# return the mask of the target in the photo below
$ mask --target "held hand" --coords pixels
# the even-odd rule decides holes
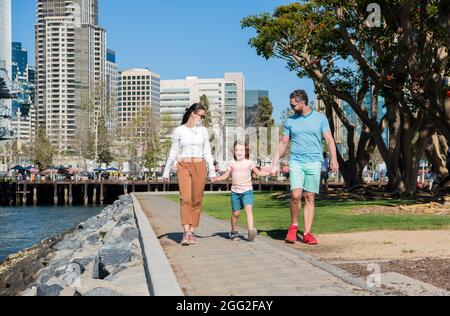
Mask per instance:
[[[216,177],[211,177],[210,179],[211,183],[214,183],[218,181],[218,178]]]
[[[164,183],[169,183],[169,180],[171,179],[164,177],[163,180]]]
[[[338,160],[332,160],[330,164],[330,168],[332,171],[333,172],[337,172],[339,169],[339,165],[337,161]]]

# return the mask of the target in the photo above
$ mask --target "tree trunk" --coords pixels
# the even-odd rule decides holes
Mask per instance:
[[[389,181],[388,186],[388,190],[394,193],[403,193],[405,189],[403,184],[401,180],[400,159],[400,140],[401,122],[400,111],[396,108],[390,107],[393,114],[390,120],[389,129],[390,130],[389,137],[389,148],[388,159],[384,161],[386,161],[387,170],[387,174]]]
[[[445,141],[445,138],[435,133],[432,137],[431,141],[426,147],[425,152],[427,159],[431,162],[434,169],[438,174],[440,174],[443,179],[449,178],[449,171],[447,167],[446,155],[442,153],[444,150],[445,154],[448,150],[448,146]]]

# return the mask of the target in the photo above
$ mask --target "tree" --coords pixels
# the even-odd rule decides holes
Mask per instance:
[[[127,142],[128,146],[129,155],[131,159],[137,161],[140,165],[150,169],[154,168],[158,166],[158,162],[164,159],[163,154],[163,150],[168,147],[162,143],[161,138],[162,131],[160,127],[161,123],[150,106],[144,106],[135,116],[130,123],[129,126],[122,131],[121,138]]]
[[[81,105],[80,129],[78,135],[80,142],[77,147],[82,156],[88,159],[93,160],[99,163],[104,163],[109,164],[114,160],[111,150],[112,143],[111,135],[114,135],[116,131],[110,132],[107,127],[106,118],[110,119],[113,118],[113,105],[110,97],[106,96],[106,91],[105,84],[102,82],[89,91],[88,96],[84,95]]]
[[[206,109],[206,117],[204,121],[204,126],[208,128],[209,127],[212,125],[212,117],[211,113],[209,109],[209,101],[207,96],[206,95],[202,95],[200,98],[200,104],[204,105]]]
[[[176,123],[173,118],[169,113],[164,113],[162,114],[161,115],[161,135],[163,135],[167,137],[166,139],[162,140],[161,148],[163,157],[167,158],[171,149],[172,141],[171,137],[167,136],[171,136],[174,128],[175,128]]]
[[[348,175],[359,174],[376,146],[387,165],[389,178],[389,189],[398,192],[414,193],[416,189],[416,178],[420,160],[437,129],[449,141],[450,132],[445,105],[444,86],[444,76],[449,73],[448,52],[449,41],[448,12],[448,1],[377,1],[384,10],[382,28],[369,27],[365,24],[368,1],[315,0],[278,7],[272,16],[267,13],[243,19],[243,27],[254,27],[258,34],[250,42],[259,54],[267,58],[276,57],[286,60],[290,70],[297,72],[299,76],[313,79],[318,95],[323,98],[327,107],[329,120],[334,110],[351,136],[355,131],[355,126],[333,103],[334,98],[341,99],[349,105],[363,124],[356,152],[352,137],[348,137],[349,150],[354,151],[345,162],[339,157],[344,178],[348,186]],[[374,102],[380,96],[384,97],[387,113],[381,120],[377,118],[377,107]],[[386,127],[390,129],[388,145],[384,142],[382,134]],[[361,102],[368,95],[372,95],[372,102],[368,106]]]
[[[206,117],[204,121],[204,126],[207,128],[211,128],[212,126],[212,116],[211,112],[209,108],[209,101],[207,96],[206,95],[202,95],[200,98],[200,104],[204,105],[206,109]],[[214,145],[215,135],[214,133],[210,133],[210,138],[209,140],[212,145],[211,150],[213,157],[216,151],[216,147]]]
[[[106,125],[105,117],[102,115],[100,115],[98,125],[98,142],[97,147],[98,157],[98,161],[99,163],[103,163],[110,164],[113,160],[113,156],[111,150],[111,143],[108,131]]]
[[[55,153],[55,149],[47,138],[46,136],[45,129],[39,126],[37,133],[35,141],[32,150],[32,158],[35,165],[42,169],[51,166],[53,161],[53,157]]]
[[[287,119],[293,115],[294,115],[294,111],[289,107],[287,108],[285,108],[281,114],[280,119],[282,122],[282,126],[281,124],[279,132],[280,134],[280,138],[284,133],[284,127]],[[288,147],[286,150],[284,155],[287,157],[290,155],[291,151],[291,144],[289,143]]]
[[[264,127],[262,128],[267,128],[267,134],[266,138],[267,140],[267,144],[262,144],[268,147],[267,151],[270,156],[272,149],[268,144],[271,144],[271,129],[275,124],[272,116],[273,112],[273,108],[272,103],[267,96],[264,96],[259,98],[258,104],[255,124],[257,128],[258,152],[260,152],[261,139],[260,134],[259,128]]]
[[[371,137],[382,143],[381,130],[376,117],[371,117],[363,106],[364,98],[370,86],[368,81],[364,76],[360,76],[357,70],[348,63],[341,62],[348,56],[343,49],[335,30],[336,20],[335,16],[321,6],[310,3],[294,3],[294,4],[277,8],[273,15],[266,13],[245,18],[242,23],[243,27],[253,27],[258,34],[250,40],[250,45],[254,47],[258,54],[266,58],[279,58],[287,61],[289,70],[297,72],[299,78],[308,77],[313,79],[317,95],[322,98],[327,109],[326,113],[332,128],[334,127],[333,116],[334,110],[348,131],[349,160],[345,160],[338,151],[338,159],[341,166],[341,172],[348,187],[355,187],[362,184],[362,171],[369,161],[368,157],[374,144],[368,147],[368,143]],[[351,106],[353,110],[364,118],[357,153],[355,149],[355,127],[335,101],[335,97],[346,101]],[[361,88],[359,92],[354,84],[359,81]],[[367,127],[371,126],[372,130]]]
[[[258,108],[258,112],[256,120],[256,123],[258,127],[265,127],[269,128],[273,126],[274,126],[274,121],[272,116],[273,112],[273,108],[272,103],[268,97],[264,96],[259,98]]]

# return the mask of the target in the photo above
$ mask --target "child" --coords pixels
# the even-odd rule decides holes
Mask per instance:
[[[232,207],[232,215],[231,222],[232,230],[230,234],[231,240],[235,241],[239,240],[237,229],[240,213],[243,208],[247,214],[248,232],[248,240],[253,242],[256,237],[258,231],[254,228],[253,213],[253,208],[254,198],[252,180],[252,171],[258,176],[269,176],[271,172],[263,172],[258,169],[252,161],[247,160],[247,147],[237,141],[234,144],[234,161],[230,162],[226,172],[222,176],[217,178],[217,181],[225,181],[232,175],[231,201]]]

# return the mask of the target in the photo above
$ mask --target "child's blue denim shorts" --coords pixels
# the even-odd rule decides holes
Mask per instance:
[[[249,190],[249,191],[243,193],[239,193],[231,192],[231,201],[233,213],[241,210],[245,208],[246,204],[247,205],[253,206],[254,202],[254,194],[253,190]]]

